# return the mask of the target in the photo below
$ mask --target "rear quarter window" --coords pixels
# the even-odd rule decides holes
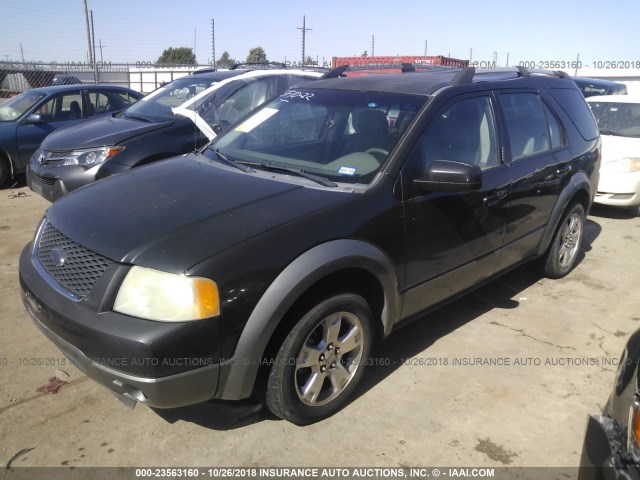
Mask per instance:
[[[580,91],[576,89],[562,88],[549,88],[550,93],[559,104],[569,117],[578,130],[581,136],[586,140],[592,140],[598,137],[599,133],[595,120]]]

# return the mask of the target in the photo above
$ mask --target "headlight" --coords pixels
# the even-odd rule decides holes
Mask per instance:
[[[624,158],[610,162],[603,163],[600,170],[612,173],[625,173],[636,172],[640,171],[640,158],[634,157],[630,157],[628,158]]]
[[[133,316],[151,320],[173,322],[197,320],[218,315],[220,314],[220,307],[218,289],[216,283],[209,279],[172,274],[142,267],[134,266],[128,273],[119,290],[113,307],[115,311]]]
[[[121,146],[108,146],[103,147],[60,152],[49,152],[51,151],[38,152],[38,162],[44,165],[67,166],[83,166],[90,167],[103,162],[113,157],[125,149]]]

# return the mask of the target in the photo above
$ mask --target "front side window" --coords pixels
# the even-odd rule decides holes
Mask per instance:
[[[48,122],[71,120],[82,118],[82,97],[80,91],[76,91],[57,95],[39,107],[35,113],[40,114],[43,121]]]
[[[371,182],[402,135],[390,126],[390,111],[396,116],[409,116],[413,118],[428,97],[387,93],[332,90],[299,89],[288,91],[223,135],[213,144],[213,148],[231,159],[259,169],[268,166],[293,168],[324,177],[334,182],[367,184]]]
[[[449,160],[478,166],[482,169],[487,169],[499,165],[499,160],[496,137],[495,123],[490,99],[487,95],[460,100],[445,108],[437,114],[435,120],[430,124],[421,140],[422,157],[425,171],[430,163],[436,160]]]
[[[543,108],[542,102],[536,93],[504,93],[499,96],[506,123],[512,160],[515,161],[547,151],[551,149],[549,129]]]

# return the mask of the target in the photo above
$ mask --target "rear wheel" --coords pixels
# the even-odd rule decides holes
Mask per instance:
[[[549,278],[560,278],[568,274],[572,269],[577,261],[581,245],[584,230],[585,216],[584,208],[580,203],[576,203],[569,208],[562,220],[547,252],[540,262],[542,272]]]
[[[305,314],[288,334],[277,354],[268,378],[265,398],[268,409],[279,417],[297,424],[308,424],[334,414],[346,404],[360,379],[372,344],[372,315],[367,302],[360,296],[352,294],[342,294],[334,296],[319,303]]]

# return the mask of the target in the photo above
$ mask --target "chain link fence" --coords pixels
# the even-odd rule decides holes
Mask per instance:
[[[184,65],[159,66],[151,62],[122,63],[98,62],[94,64],[77,62],[22,62],[0,61],[0,98],[8,98],[33,88],[55,85],[88,83],[93,84],[105,84],[125,86],[142,93],[148,93],[160,86],[175,79],[192,73],[198,69],[209,68],[205,66]]]

